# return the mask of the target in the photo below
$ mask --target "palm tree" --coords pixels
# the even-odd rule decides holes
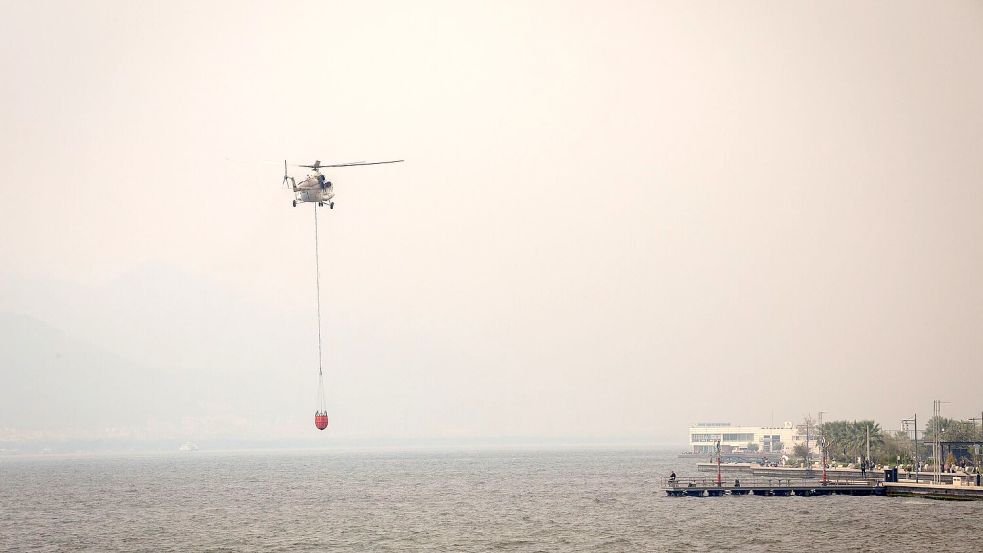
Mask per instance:
[[[828,446],[828,450],[832,458],[838,458],[842,460],[849,459],[852,446],[851,431],[850,424],[846,421],[830,421],[820,426],[821,435],[825,436]]]
[[[861,420],[853,423],[856,428],[856,432],[859,434],[860,442],[858,450],[859,456],[866,457],[866,445],[869,431],[869,441],[872,452],[884,444],[884,437],[883,432],[879,424],[871,420]]]
[[[825,435],[831,456],[839,461],[852,461],[859,457],[866,457],[867,432],[869,428],[869,438],[872,451],[882,445],[884,441],[883,431],[878,423],[872,420],[862,420],[860,421],[831,421],[822,425],[821,432]]]

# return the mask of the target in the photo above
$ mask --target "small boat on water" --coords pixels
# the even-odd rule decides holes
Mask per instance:
[[[198,451],[198,446],[192,442],[188,441],[179,446],[179,451],[190,452],[194,451]]]

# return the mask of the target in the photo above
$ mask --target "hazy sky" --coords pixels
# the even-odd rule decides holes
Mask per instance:
[[[983,2],[291,2],[2,2],[0,46],[0,311],[6,314],[0,382],[8,381],[0,438],[66,435],[182,439],[291,437],[328,446],[333,440],[554,438],[684,444],[686,426],[701,419],[765,425],[824,410],[829,418],[874,417],[889,429],[915,412],[928,419],[933,398],[948,400],[946,415],[968,417],[983,409]],[[325,359],[331,427],[318,435],[312,425],[316,375],[311,207],[292,209],[276,160],[299,162],[406,158],[405,164],[336,170],[336,208],[321,211]],[[71,404],[75,422],[36,415]],[[96,405],[107,407],[101,418],[83,416]]]

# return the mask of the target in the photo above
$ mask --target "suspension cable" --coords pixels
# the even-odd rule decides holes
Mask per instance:
[[[319,282],[320,278],[319,267],[318,227],[317,208],[317,203],[313,202],[315,236],[315,253],[316,275],[316,301],[317,323],[318,353],[319,385],[322,374],[322,349],[321,326],[320,293]]]

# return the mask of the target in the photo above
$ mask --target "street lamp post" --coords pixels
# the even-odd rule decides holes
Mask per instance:
[[[902,420],[902,423],[905,428],[906,433],[908,424],[912,422],[914,435],[913,436],[913,468],[915,469],[916,483],[919,481],[918,452],[918,441],[917,418],[917,414],[915,414],[912,419],[906,419]]]
[[[716,449],[717,463],[717,476],[716,483],[719,488],[722,484],[721,473],[721,466],[720,468],[721,460],[721,448],[720,441],[718,438],[715,445]]]

